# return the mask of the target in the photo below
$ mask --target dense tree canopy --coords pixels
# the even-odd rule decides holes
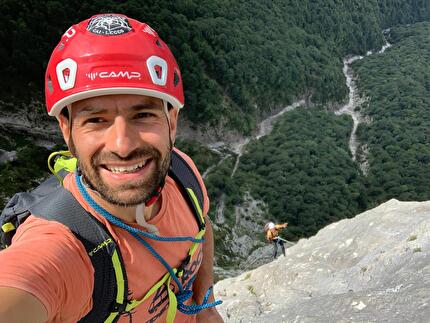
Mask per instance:
[[[367,1],[355,0],[287,1],[283,0],[267,1],[188,0],[168,1],[82,1],[36,0],[28,1],[2,0],[0,4],[2,19],[0,23],[0,96],[15,100],[41,97],[44,70],[51,51],[59,40],[62,33],[72,24],[101,12],[114,12],[123,13],[146,22],[153,26],[170,46],[177,57],[183,73],[186,96],[188,118],[207,127],[221,122],[248,133],[252,130],[259,115],[292,102],[295,97],[311,96],[313,101],[321,103],[342,100],[346,94],[341,67],[341,58],[348,53],[362,53],[381,44],[381,28],[401,23],[408,23],[428,18],[430,14],[428,1],[378,0]]]
[[[289,237],[292,239],[313,234],[324,225],[355,214],[366,207],[365,193],[363,180],[357,167],[352,161],[348,149],[348,142],[352,121],[346,116],[339,117],[318,107],[311,110],[300,108],[287,114],[276,126],[271,135],[249,144],[247,152],[241,157],[239,169],[233,177],[218,182],[228,197],[229,206],[234,207],[247,190],[255,198],[266,201],[270,217],[289,222]],[[214,177],[218,178],[222,177],[222,172],[210,176],[207,184],[218,185],[210,180]]]
[[[42,99],[43,75],[50,53],[62,34],[70,25],[100,12],[118,12],[148,22],[170,46],[178,60],[184,79],[187,109],[182,112],[198,127],[207,128],[222,124],[250,134],[259,119],[299,98],[305,97],[318,106],[311,109],[300,108],[285,115],[275,127],[272,135],[249,144],[235,175],[231,177],[235,155],[223,159],[197,143],[179,142],[179,146],[193,156],[202,173],[212,167],[206,181],[212,205],[212,217],[220,198],[225,197],[227,223],[233,224],[234,205],[240,204],[246,191],[267,203],[267,216],[291,223],[288,238],[293,239],[312,234],[328,223],[353,215],[393,197],[406,200],[430,199],[428,180],[430,173],[429,122],[430,58],[429,23],[391,28],[390,41],[395,45],[382,55],[373,55],[353,65],[359,89],[369,99],[361,114],[370,117],[371,123],[359,127],[359,141],[368,144],[370,168],[368,177],[364,177],[350,155],[347,145],[352,123],[348,116],[337,117],[326,107],[341,103],[347,95],[341,60],[348,54],[358,54],[382,46],[382,29],[430,19],[430,2],[423,0],[315,0],[231,1],[227,0],[129,1],[84,1],[34,0],[29,1],[1,0],[0,5],[2,16],[0,23],[0,104],[3,111],[20,108],[28,102]],[[0,165],[0,204],[14,192],[33,186],[46,174],[43,170],[48,150],[36,147],[27,138],[0,127],[0,149],[18,151],[18,160]],[[222,228],[214,234],[221,246],[223,236]]]
[[[423,23],[418,25],[395,28],[390,33],[390,40],[394,45],[382,55],[376,55],[355,64],[354,68],[359,75],[358,84],[363,95],[370,98],[362,112],[371,118],[370,124],[363,124],[359,129],[360,140],[368,144],[370,169],[367,181],[367,188],[369,199],[373,206],[393,197],[403,200],[430,200],[429,178],[430,172],[430,115],[428,110],[430,105],[430,68],[428,63],[430,59],[430,23]]]

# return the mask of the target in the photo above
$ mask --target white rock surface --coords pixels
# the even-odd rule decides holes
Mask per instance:
[[[400,322],[430,322],[430,202],[400,202],[393,199],[372,210],[363,213],[352,219],[343,220],[325,227],[316,235],[308,239],[302,239],[294,246],[287,249],[287,254],[270,263],[236,277],[223,280],[215,285],[215,297],[224,301],[219,308],[226,322]]]

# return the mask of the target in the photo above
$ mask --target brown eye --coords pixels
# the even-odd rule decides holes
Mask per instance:
[[[142,119],[154,117],[156,116],[152,113],[148,112],[140,112],[136,114],[135,118],[138,119]]]
[[[104,119],[99,117],[93,117],[95,118],[90,118],[85,121],[84,123],[96,124],[104,122]]]

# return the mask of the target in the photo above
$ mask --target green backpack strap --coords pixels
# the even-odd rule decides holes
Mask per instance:
[[[171,164],[168,175],[173,178],[180,188],[183,196],[184,196],[194,215],[200,230],[204,230],[205,226],[205,221],[202,213],[204,202],[204,197],[202,188],[199,182],[195,173],[184,159],[173,149],[171,156]]]
[[[105,226],[93,216],[86,212],[72,194],[61,186],[56,177],[52,176],[31,192],[19,193],[14,196],[3,212],[30,215],[45,219],[59,222],[68,227],[84,246],[91,260],[94,270],[93,309],[78,322],[116,322],[124,311],[127,305],[128,288],[125,270],[119,248]],[[15,222],[17,226],[26,219],[21,216],[19,223]]]

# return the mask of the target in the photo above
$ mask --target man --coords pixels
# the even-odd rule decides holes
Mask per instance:
[[[212,292],[206,292],[212,286],[213,238],[210,222],[206,215],[210,204],[202,179],[190,158],[173,147],[176,135],[178,113],[184,102],[180,71],[168,47],[148,25],[122,15],[107,14],[95,16],[69,28],[53,52],[47,67],[45,89],[48,114],[57,118],[66,143],[77,161],[78,168],[64,178],[63,185],[89,214],[106,228],[118,247],[124,264],[129,296],[127,309],[114,313],[104,322],[166,322],[223,322],[214,306]],[[105,246],[102,245],[88,254],[83,244],[68,227],[56,221],[50,221],[32,214],[18,227],[11,246],[0,252],[0,322],[76,322],[87,315],[96,307],[97,300],[92,297],[96,274],[89,256]],[[166,237],[197,237],[200,233],[193,214],[176,182],[167,174],[173,151],[185,161],[197,178],[204,194],[203,213],[206,225],[205,242],[193,243],[176,239],[166,242]],[[193,303],[204,305],[197,308]]]
[[[278,245],[280,246],[284,257],[286,256],[285,252],[284,241],[283,239],[279,237],[279,231],[287,227],[289,223],[277,224],[272,223],[274,222],[270,222],[265,225],[265,228],[266,240],[272,243],[273,245],[273,259],[276,259],[277,255]]]

